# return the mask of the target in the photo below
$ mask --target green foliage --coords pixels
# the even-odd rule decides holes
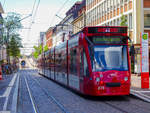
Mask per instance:
[[[44,48],[44,52],[48,51],[48,47],[47,44]]]
[[[127,26],[127,17],[124,15],[121,16],[121,21],[120,26]]]
[[[15,12],[11,12],[7,14],[9,15],[5,18],[4,17],[3,24],[7,30],[11,33],[15,33],[17,31],[21,28],[22,28],[22,25],[20,21],[21,21],[21,17],[20,14],[14,13]]]
[[[0,60],[0,64],[1,66],[4,62],[4,60]]]
[[[37,51],[33,53],[34,58],[37,59],[39,55],[39,53]]]
[[[39,47],[35,46],[34,47],[34,51],[33,56],[36,60],[42,52],[42,45],[37,46]],[[46,45],[43,49],[44,52],[48,51],[48,46]]]
[[[10,59],[9,57],[10,55],[15,57],[20,55],[20,52],[19,47],[23,46],[21,44],[21,40],[18,34],[17,33],[22,27],[21,21],[21,17],[20,14],[15,13],[11,12],[12,13],[8,13],[7,15],[8,16],[2,19],[0,19],[0,24],[2,24],[3,25],[2,30],[2,34],[1,39],[0,41],[1,45],[6,45],[7,49],[7,58],[9,64]]]
[[[35,50],[33,54],[33,56],[36,60],[38,57],[42,52],[42,45],[39,46],[37,47],[38,46],[34,46],[34,50]]]
[[[20,30],[22,27],[22,25],[20,21],[21,21],[20,14],[15,13],[11,12],[12,13],[8,13],[7,17],[3,18],[0,18],[0,23],[2,26],[1,30],[2,32],[2,36],[0,36],[1,40],[0,39],[1,44],[9,45],[8,44],[11,39],[10,38],[10,37],[15,34],[17,34],[18,30]]]
[[[20,55],[20,49],[18,48],[22,47],[21,41],[21,37],[20,39],[19,34],[15,34],[11,36],[11,39],[9,43],[9,49],[6,50],[8,51],[10,56],[17,57],[21,56]]]

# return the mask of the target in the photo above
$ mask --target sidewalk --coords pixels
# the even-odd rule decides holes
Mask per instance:
[[[0,113],[17,113],[15,112],[14,112],[16,108],[17,99],[16,99],[18,95],[17,96],[18,92],[15,90],[18,90],[19,78],[18,73],[12,73],[14,74],[4,75],[3,76],[3,80],[0,80]]]
[[[147,102],[150,102],[150,88],[148,89],[142,89],[141,86],[141,76],[140,76],[133,74],[131,76],[131,88],[130,93],[135,96]],[[150,87],[150,84],[149,85]]]

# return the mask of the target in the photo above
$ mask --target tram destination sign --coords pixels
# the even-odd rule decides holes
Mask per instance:
[[[94,37],[89,37],[91,38],[93,43],[96,44],[102,43],[107,44],[126,44],[127,42],[127,41],[126,37],[122,36],[92,36]]]

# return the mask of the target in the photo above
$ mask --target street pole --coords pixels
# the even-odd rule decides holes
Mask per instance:
[[[9,51],[10,53],[9,48],[9,29],[8,27],[7,34],[7,39],[8,37],[6,44],[7,49],[6,47],[7,54],[7,63],[10,64],[10,58]]]

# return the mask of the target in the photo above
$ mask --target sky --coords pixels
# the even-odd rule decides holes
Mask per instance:
[[[73,4],[77,1],[82,1],[80,0],[0,0],[1,3],[4,10],[4,12],[3,17],[7,16],[8,11],[9,12],[13,12],[21,14],[21,18],[23,18],[29,16],[32,12],[32,16],[29,17],[21,21],[22,24],[24,28],[28,28],[26,29],[21,29],[20,31],[20,35],[22,39],[23,47],[24,45],[25,49],[22,49],[21,53],[23,54],[30,55],[33,50],[30,48],[32,47],[38,43],[40,32],[46,32],[49,27],[54,26],[60,22],[62,20],[54,15],[58,14],[60,17],[65,17],[65,14],[68,9],[70,9]],[[38,7],[38,3],[39,1],[39,5]],[[38,8],[37,10],[35,9]],[[30,28],[32,29],[27,29]],[[32,22],[32,26],[31,24]]]

